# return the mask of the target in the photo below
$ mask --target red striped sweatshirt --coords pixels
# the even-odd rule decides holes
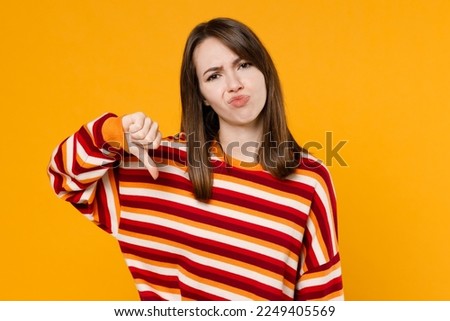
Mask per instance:
[[[337,237],[336,201],[330,173],[318,160],[307,154],[302,156],[298,168],[284,180],[276,179],[259,165],[247,166],[235,160],[225,162],[218,148],[211,159],[214,168],[212,197],[207,203],[195,200],[187,171],[186,143],[173,137],[164,139],[162,145],[152,153],[159,168],[159,177],[155,181],[138,159],[124,152],[124,135],[119,118],[112,114],[106,114],[82,127],[58,146],[53,153],[48,169],[51,186],[59,197],[71,203],[83,214],[117,239],[127,265],[133,277],[141,300],[330,300],[343,299],[343,287]]]

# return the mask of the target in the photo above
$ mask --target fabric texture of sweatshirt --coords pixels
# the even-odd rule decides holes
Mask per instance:
[[[74,134],[63,141],[54,151],[48,169],[51,186],[59,197],[71,203],[84,215],[118,240],[122,252],[142,300],[340,300],[344,298],[337,232],[336,199],[329,171],[320,161],[308,154],[302,154],[298,168],[284,180],[277,179],[258,164],[244,163],[225,155],[216,147],[210,163],[214,166],[212,198],[208,202],[196,201],[187,171],[186,143],[178,136],[165,138],[157,150],[151,152],[159,170],[159,178],[154,180],[140,161],[126,152],[126,144],[120,118],[110,112],[83,126]]]

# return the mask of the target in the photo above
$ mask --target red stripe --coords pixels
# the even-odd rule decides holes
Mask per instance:
[[[174,254],[159,250],[151,248],[144,247],[128,243],[123,241],[119,241],[119,243],[122,253],[126,253],[137,256],[142,258],[161,262],[165,262],[171,264],[177,264],[177,256]]]
[[[111,220],[111,215],[110,211],[108,207],[106,191],[106,189],[102,181],[99,181],[96,190],[96,194],[95,198],[97,206],[97,210],[99,219],[99,226],[109,233],[111,233],[112,232],[111,227],[112,227]]]
[[[143,168],[139,169],[131,168],[125,168],[121,167],[119,171],[120,182],[138,183],[147,184],[150,182],[157,185],[168,186],[190,192],[192,192],[192,183],[187,179],[181,176],[174,174],[163,172],[161,171],[159,176],[156,181],[153,180],[147,170]]]
[[[203,291],[202,290],[191,287],[183,283],[180,283],[179,287],[183,297],[198,301],[227,301],[224,298],[214,294]]]
[[[93,210],[93,205],[91,204],[73,204],[75,208],[83,214],[92,214]]]
[[[342,280],[340,276],[339,276],[322,285],[304,288],[297,293],[297,300],[318,300],[327,296],[332,293],[338,292],[343,289],[342,284]]]
[[[177,276],[169,275],[165,275],[150,271],[131,266],[129,267],[130,271],[135,279],[140,279],[144,280],[149,283],[170,288],[177,289],[180,283]]]
[[[325,208],[318,195],[315,195],[312,203],[311,208],[315,215],[315,217],[318,223],[317,229],[319,229],[322,236],[323,241],[326,247],[328,252],[328,256],[331,257],[335,255],[333,251],[333,245],[335,241],[330,230],[332,221],[331,223],[328,218],[327,212]]]
[[[141,291],[139,292],[140,300],[143,301],[167,301],[158,295],[152,292],[146,291]]]
[[[52,187],[56,194],[58,194],[62,191],[66,191],[62,187],[63,180],[61,175],[54,170],[54,169],[50,167],[48,170],[49,174],[51,174],[54,179]]]
[[[305,230],[305,232],[303,242],[303,246],[305,250],[305,263],[308,268],[308,269],[316,267],[320,264],[319,263],[313,248],[311,244],[312,242],[312,236],[309,230]]]

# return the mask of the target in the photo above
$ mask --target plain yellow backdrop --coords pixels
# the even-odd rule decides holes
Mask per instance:
[[[197,23],[219,16],[233,17],[246,23],[259,35],[273,57],[282,81],[291,130],[302,144],[313,142],[313,153],[327,162],[332,173],[338,197],[340,242],[346,298],[350,300],[450,300],[450,217],[449,172],[450,48],[450,2],[443,0],[367,0],[187,1],[56,1],[3,2],[0,9],[0,83],[2,155],[1,159],[0,300],[137,300],[138,296],[114,239],[89,222],[68,204],[56,198],[49,186],[46,169],[52,151],[60,142],[83,124],[108,111],[120,114],[143,110],[159,122],[164,135],[178,131],[180,112],[178,81],[182,51],[187,35]],[[337,153],[345,163],[332,156],[332,149],[341,146]]]

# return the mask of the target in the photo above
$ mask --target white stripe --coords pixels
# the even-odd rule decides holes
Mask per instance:
[[[55,170],[56,170],[56,165],[54,161],[56,152],[56,150],[54,150],[52,154],[50,164],[48,164],[47,168],[47,172],[49,176],[50,182],[50,186],[54,189],[55,178],[53,173],[51,173],[50,169]]]
[[[117,236],[118,232],[118,215],[115,202],[114,192],[112,188],[110,180],[108,175],[104,175],[102,179],[102,180],[104,184],[108,210],[110,222],[111,222],[111,232],[113,236]]]
[[[108,158],[107,157],[101,158],[90,155],[86,152],[83,145],[78,141],[76,146],[77,148],[77,153],[80,159],[82,159],[83,163],[83,164],[87,164],[97,166],[101,166],[105,164],[105,162],[111,163],[115,161],[114,159]],[[103,153],[106,151],[102,150],[98,150]]]
[[[152,287],[147,284],[138,283],[137,284],[138,280],[136,280],[136,286],[138,290],[138,291],[142,292],[147,291],[154,293],[158,295],[162,298],[169,301],[180,301],[181,299],[181,295],[179,294],[175,294],[158,290]]]
[[[283,286],[282,281],[274,279],[260,273],[242,267],[206,257],[197,254],[181,248],[162,243],[119,234],[118,237],[119,241],[143,247],[180,255],[192,261],[202,265],[209,266],[242,276],[250,279],[257,280],[261,283],[271,286],[278,289]]]
[[[309,279],[298,282],[298,289],[300,290],[305,288],[323,285],[338,277],[340,277],[342,272],[340,267],[325,276],[314,278]]]
[[[168,268],[146,263],[143,262],[138,260],[127,258],[125,260],[126,262],[128,267],[133,267],[138,268],[142,270],[150,271],[155,273],[167,276],[173,276],[178,274],[178,269],[174,268]]]
[[[55,158],[53,155],[52,160],[52,168],[57,172],[63,176],[65,182],[69,189],[69,191],[76,191],[80,190],[80,188],[75,182],[74,183],[72,178],[73,176],[72,170],[73,154],[73,135],[66,140],[65,146],[66,154],[66,159],[67,163],[65,164],[67,168],[62,171],[67,170],[67,174],[63,172],[58,170],[55,162]]]
[[[95,193],[96,187],[97,184],[95,183],[90,185],[82,192],[82,194],[78,202],[76,203],[79,204],[87,204],[93,193]]]
[[[317,179],[314,178],[306,175],[300,174],[292,174],[287,177],[288,181],[289,180],[304,184],[313,187],[315,187],[318,183]]]
[[[58,198],[62,198],[70,192],[62,191],[58,193],[57,196]]]
[[[313,249],[315,255],[320,265],[326,263],[326,259],[322,250],[319,243],[315,226],[311,219],[308,219],[306,226],[307,229],[310,233],[312,237],[311,246]]]

